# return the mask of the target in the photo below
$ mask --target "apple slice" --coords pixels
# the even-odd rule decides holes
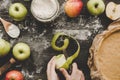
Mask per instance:
[[[120,18],[120,4],[117,4],[113,2],[109,2],[106,7],[106,16],[112,20],[116,20],[116,19]]]

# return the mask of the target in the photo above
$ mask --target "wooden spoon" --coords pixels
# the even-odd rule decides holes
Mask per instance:
[[[5,29],[5,30],[9,36],[13,38],[17,38],[20,34],[20,29],[15,25],[9,22],[4,20],[5,19],[0,18],[0,20],[2,23]]]
[[[11,64],[13,64],[17,61],[13,58],[9,58],[11,59],[5,64],[1,67],[0,68],[0,76],[9,68],[13,65]]]

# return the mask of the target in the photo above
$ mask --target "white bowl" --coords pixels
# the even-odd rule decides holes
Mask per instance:
[[[34,17],[38,20],[42,22],[48,22],[53,20],[57,17],[59,10],[59,4],[57,0],[33,0],[31,4],[31,11]]]

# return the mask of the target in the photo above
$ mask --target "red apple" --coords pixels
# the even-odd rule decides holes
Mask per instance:
[[[68,0],[65,4],[64,10],[65,8],[65,13],[70,17],[77,17],[80,13],[82,9],[83,5],[83,2],[80,0]]]
[[[13,71],[9,71],[6,75],[5,80],[24,80],[23,74],[19,71],[15,70],[11,70]]]

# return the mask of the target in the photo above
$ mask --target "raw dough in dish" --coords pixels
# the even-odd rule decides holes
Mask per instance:
[[[108,37],[102,42],[100,50],[98,51],[98,55],[96,55],[96,61],[98,61],[97,64],[99,65],[97,65],[100,70],[101,74],[103,74],[106,79],[107,80],[120,80],[120,32],[117,32],[112,34]]]
[[[89,59],[88,64],[90,68],[91,72],[91,76],[92,80],[120,80],[120,20],[119,20],[117,21],[116,21],[111,24],[110,25],[108,29],[109,30],[104,31],[103,33],[99,34],[96,36],[90,49],[90,53],[91,55]]]

